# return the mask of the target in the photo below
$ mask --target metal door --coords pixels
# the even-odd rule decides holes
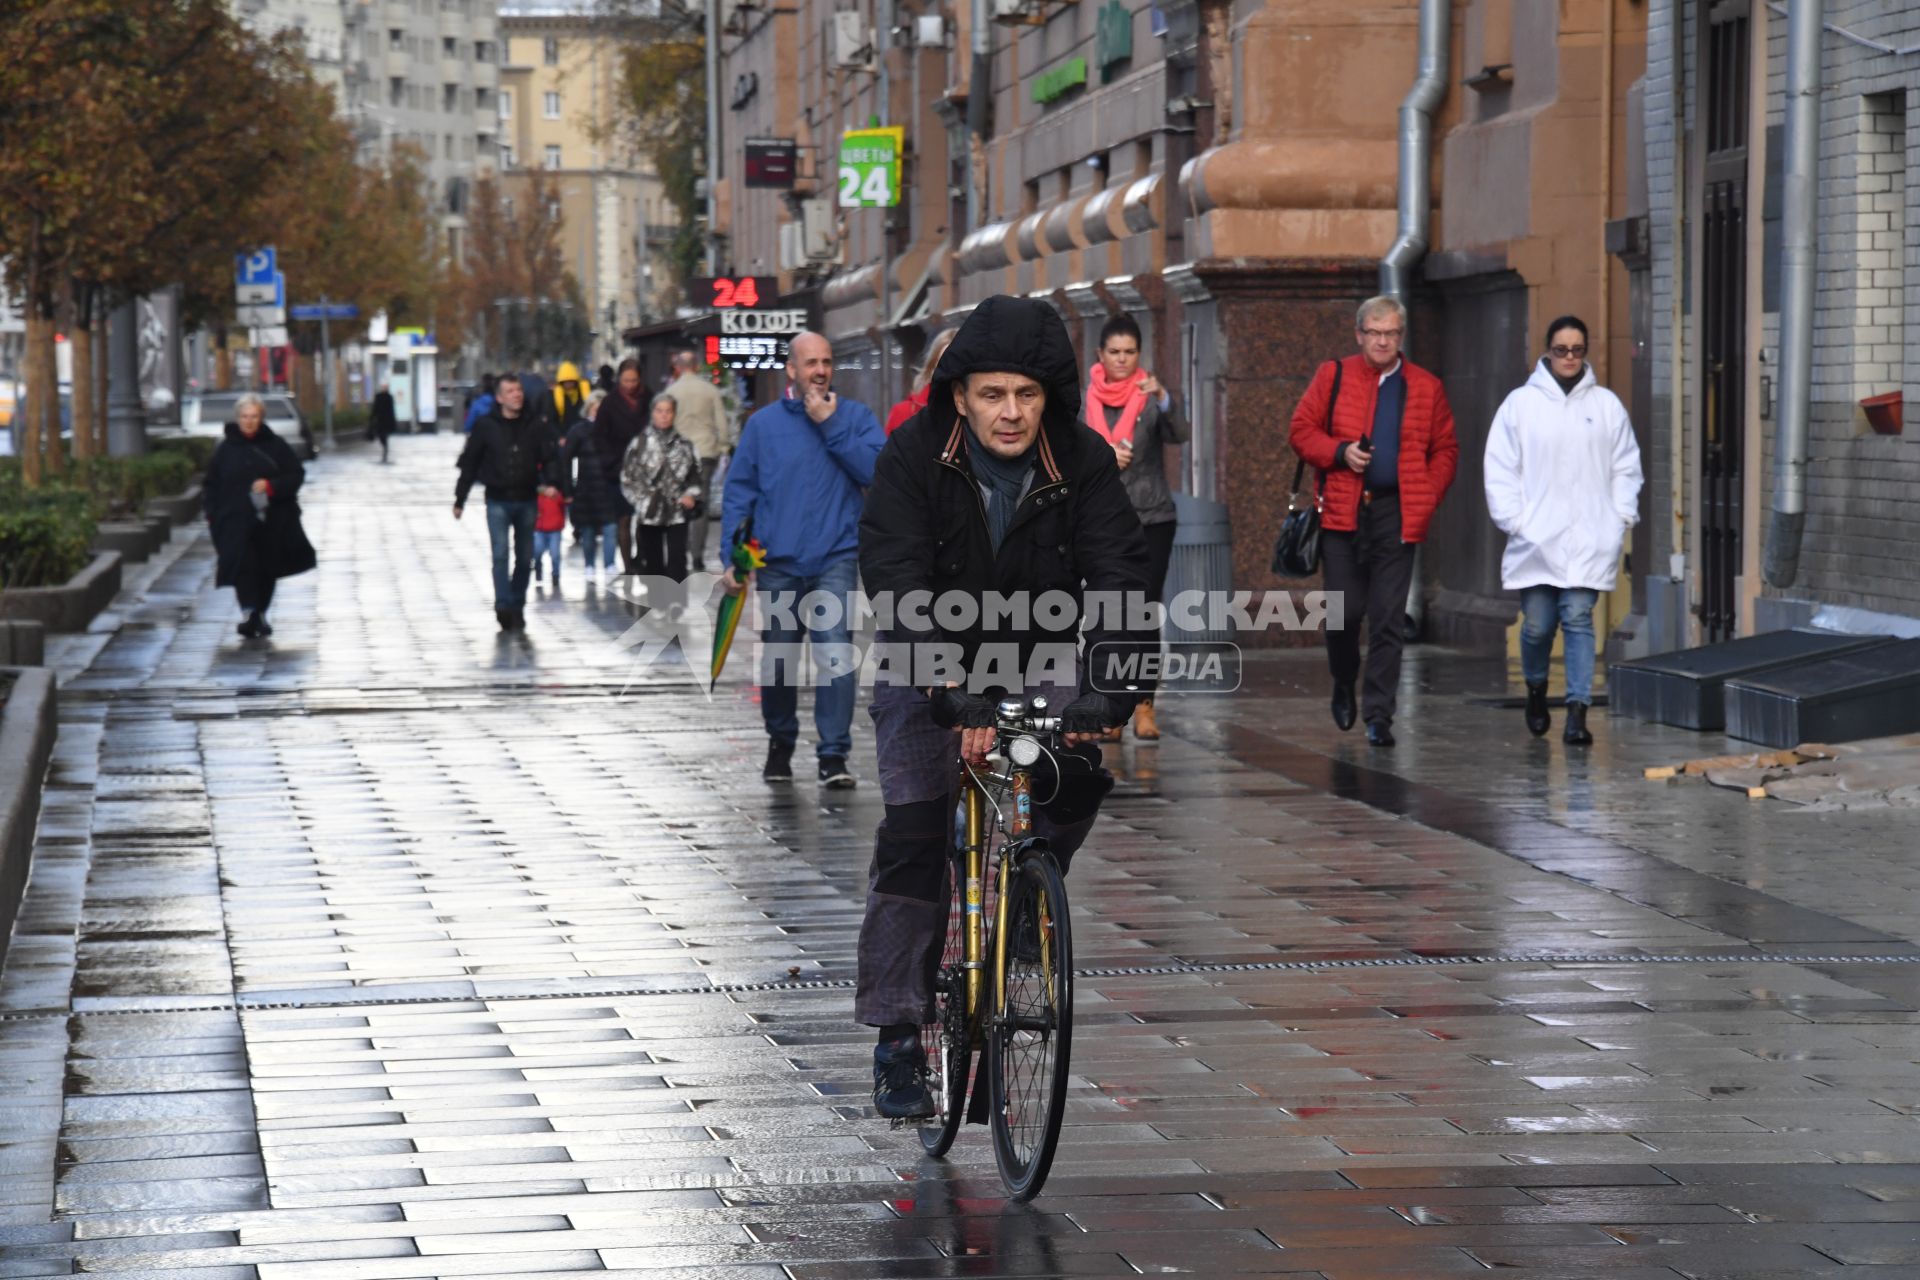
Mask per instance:
[[[1700,302],[1702,352],[1698,514],[1701,524],[1701,597],[1695,607],[1707,643],[1732,638],[1739,620],[1736,581],[1741,569],[1746,310],[1745,274],[1749,69],[1749,0],[1702,0],[1702,123],[1705,136],[1703,210],[1703,295]]]

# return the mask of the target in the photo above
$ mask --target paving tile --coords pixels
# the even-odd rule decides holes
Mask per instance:
[[[1067,1120],[1054,1177],[1033,1207],[1007,1206],[984,1133],[970,1129],[944,1163],[868,1116],[871,1033],[848,1025],[848,990],[782,987],[788,977],[850,978],[879,803],[864,739],[854,793],[766,792],[752,777],[763,735],[749,697],[626,669],[615,642],[637,619],[599,589],[536,590],[528,640],[498,639],[485,609],[485,533],[436,518],[456,440],[405,437],[387,469],[346,448],[316,465],[305,500],[322,567],[284,585],[271,644],[239,644],[201,532],[184,532],[130,583],[100,635],[55,645],[67,696],[33,882],[0,991],[0,1068],[14,1086],[0,1128],[0,1263],[211,1280],[455,1275],[713,1277],[1120,1276],[1160,1270],[1341,1279],[1516,1272],[1629,1280],[1911,1270],[1920,1208],[1920,969],[1859,958],[1919,951],[1909,835],[1871,818],[1801,822],[1697,789],[1647,787],[1638,768],[1682,739],[1612,721],[1583,761],[1521,741],[1515,717],[1464,698],[1509,673],[1422,647],[1409,662],[1407,733],[1388,759],[1325,727],[1316,654],[1254,657],[1245,699],[1166,701],[1167,738],[1108,752],[1120,784],[1072,882],[1080,962],[1121,971],[1083,979]]]

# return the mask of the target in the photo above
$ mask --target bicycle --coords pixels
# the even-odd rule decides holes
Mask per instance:
[[[1054,1158],[1064,1111],[1072,1032],[1073,966],[1068,904],[1062,872],[1044,838],[1032,834],[1033,809],[1037,782],[1057,785],[1061,768],[1091,767],[1066,751],[1059,717],[1047,715],[1047,700],[1011,697],[997,706],[996,741],[984,771],[962,761],[956,830],[947,870],[948,922],[933,975],[933,1018],[921,1028],[935,1113],[919,1130],[924,1149],[937,1158],[949,1151],[963,1122],[991,1123],[996,1162],[1013,1201],[1027,1201],[1039,1193]],[[984,1056],[984,1072],[968,1078],[976,1050]]]

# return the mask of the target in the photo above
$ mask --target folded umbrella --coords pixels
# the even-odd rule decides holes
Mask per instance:
[[[710,672],[710,691],[714,688],[723,669],[747,599],[747,594],[744,590],[736,594],[723,595],[716,618]],[[745,584],[754,571],[767,565],[766,550],[757,539],[747,537],[735,545],[731,557],[731,564],[737,578]]]

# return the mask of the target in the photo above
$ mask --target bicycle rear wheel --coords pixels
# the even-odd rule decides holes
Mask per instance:
[[[993,1138],[997,1163],[1012,1200],[1025,1202],[1037,1194],[1045,1181],[1056,1150],[1063,1116],[1070,1063],[1073,986],[1073,961],[1067,899],[1062,875],[1051,853],[1036,847],[1021,859],[1009,892],[1004,966],[999,974],[999,1011],[991,1026],[987,1049]]]
[[[955,853],[948,861],[947,917],[944,937],[931,980],[933,1019],[922,1026],[921,1041],[927,1054],[927,1086],[935,1105],[935,1113],[918,1131],[925,1151],[938,1158],[950,1149],[964,1120],[971,1062],[971,1036],[966,1009],[965,928],[965,856]]]

